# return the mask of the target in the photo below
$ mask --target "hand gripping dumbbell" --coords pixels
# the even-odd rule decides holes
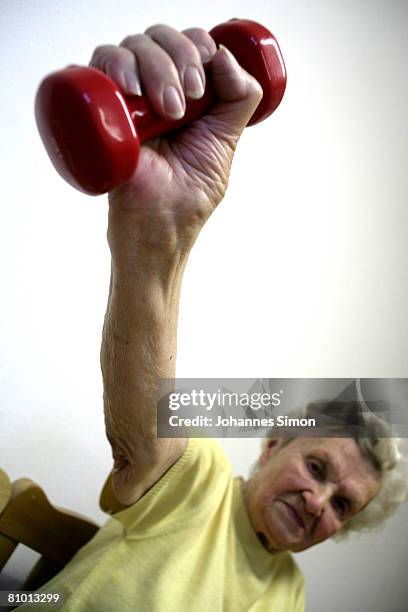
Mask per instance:
[[[109,191],[130,179],[136,168],[142,142],[185,125],[205,114],[215,100],[215,94],[212,86],[210,64],[205,64],[207,87],[202,98],[187,101],[185,114],[182,119],[174,121],[158,116],[143,96],[125,96],[114,82],[99,70],[91,67],[71,66],[47,76],[40,85],[35,99],[35,115],[41,138],[53,165],[62,177],[74,187],[90,195],[99,195]],[[286,83],[286,72],[284,62],[276,39],[264,26],[249,20],[233,19],[212,29],[210,33],[217,45],[222,44],[230,50],[243,68],[256,78],[263,90],[263,98],[247,125],[252,125],[266,119],[278,106],[284,94]]]

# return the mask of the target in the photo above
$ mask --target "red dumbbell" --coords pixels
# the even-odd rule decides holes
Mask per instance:
[[[90,195],[99,195],[109,191],[131,178],[137,165],[141,142],[182,126],[205,114],[215,99],[209,65],[205,65],[207,88],[202,99],[187,101],[186,112],[182,119],[175,121],[165,119],[157,115],[143,96],[124,96],[114,82],[99,70],[89,67],[72,66],[51,74],[43,80],[36,95],[35,108],[36,121],[43,143],[54,166],[61,176],[74,187]],[[256,78],[263,88],[263,98],[248,124],[252,125],[265,119],[277,108],[284,94],[286,83],[286,72],[284,62],[276,38],[265,28],[254,21],[234,19],[213,28],[210,33],[216,43],[225,45],[234,55],[240,65]]]

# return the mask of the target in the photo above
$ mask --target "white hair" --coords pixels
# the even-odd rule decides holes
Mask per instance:
[[[348,435],[355,440],[361,451],[362,455],[370,461],[380,475],[380,488],[378,493],[367,505],[364,509],[350,519],[337,533],[332,536],[337,541],[346,539],[351,532],[379,531],[386,519],[396,512],[401,503],[408,501],[408,454],[407,441],[400,438],[391,437],[389,426],[374,414],[363,411],[360,415],[364,422],[365,434],[363,438],[356,435]],[[308,404],[304,407],[293,410],[290,415],[302,416],[315,415],[328,403],[323,401],[319,401]],[[275,437],[272,429],[262,441],[262,448],[266,447],[269,438]],[[260,465],[257,461],[251,468],[250,475],[254,474],[260,469]],[[347,426],[337,426],[336,429],[344,435],[347,430]],[[298,437],[292,433],[285,440],[285,444]]]

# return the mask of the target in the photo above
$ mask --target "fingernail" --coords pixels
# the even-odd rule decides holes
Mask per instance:
[[[202,97],[204,93],[204,88],[202,80],[200,73],[196,67],[192,66],[188,66],[185,71],[184,76],[184,85],[186,93],[190,98],[197,99]]]
[[[126,91],[130,93],[131,94],[141,96],[142,94],[141,90],[140,85],[137,80],[134,72],[130,70],[126,70],[124,74],[125,85]]]
[[[223,59],[227,70],[232,70],[235,74],[235,76],[242,85],[245,83],[245,73],[244,71],[232,53],[225,46],[220,44],[219,47],[219,53]]]
[[[163,99],[163,104],[165,113],[172,119],[181,119],[184,115],[185,110],[184,105],[182,101],[176,88],[172,85],[168,85],[164,90]]]
[[[212,55],[208,49],[208,48],[203,45],[197,45],[197,47],[200,53],[202,62],[204,63],[210,61],[212,57]]]
[[[230,51],[224,45],[220,44],[219,47],[219,49],[223,54],[231,63],[235,65],[238,63],[236,59]]]

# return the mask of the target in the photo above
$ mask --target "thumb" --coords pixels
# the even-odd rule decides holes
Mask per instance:
[[[258,81],[241,67],[231,52],[225,46],[221,45],[212,59],[212,75],[213,85],[217,100],[207,114],[208,119],[213,118],[216,122],[218,132],[225,132],[226,137],[234,136],[238,139],[262,99],[263,93],[262,88]]]

